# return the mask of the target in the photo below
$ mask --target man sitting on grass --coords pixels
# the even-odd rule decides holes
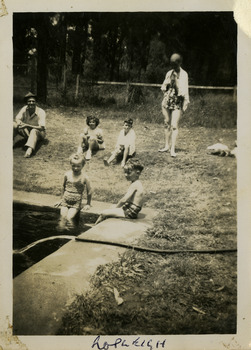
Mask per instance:
[[[143,197],[144,193],[142,184],[139,177],[144,167],[140,163],[138,159],[129,159],[124,168],[125,178],[132,183],[131,184],[128,189],[126,194],[120,199],[115,208],[104,210],[99,217],[96,222],[97,224],[109,217],[120,218],[136,219],[142,207],[143,201]]]
[[[26,104],[19,112],[15,119],[13,123],[13,141],[17,134],[18,134],[25,138],[26,142],[25,146],[26,148],[26,152],[24,156],[26,158],[30,158],[32,153],[35,149],[38,141],[44,139],[46,135],[45,130],[45,122],[46,114],[44,110],[36,106],[36,96],[30,92],[25,96],[24,100]]]
[[[135,142],[136,136],[134,131],[132,128],[133,124],[133,120],[132,119],[128,119],[124,121],[123,129],[120,131],[115,148],[115,149],[112,153],[109,159],[104,159],[104,165],[108,167],[110,163],[114,161],[117,162],[121,161],[121,166],[124,167],[126,163],[127,160],[135,155]]]

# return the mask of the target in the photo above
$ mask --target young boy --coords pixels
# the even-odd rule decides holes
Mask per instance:
[[[129,159],[124,168],[125,178],[132,183],[131,184],[128,189],[126,193],[117,204],[115,208],[105,210],[101,214],[95,224],[97,224],[109,217],[122,218],[136,219],[142,207],[143,201],[143,197],[144,193],[142,184],[139,179],[139,177],[143,169],[143,167],[140,163],[138,159]]]
[[[59,228],[63,230],[67,226],[71,228],[74,227],[74,219],[81,209],[82,203],[82,199],[85,188],[87,193],[87,202],[84,209],[88,210],[91,204],[92,192],[90,182],[86,174],[82,172],[82,170],[85,164],[85,161],[82,155],[78,154],[73,154],[70,158],[71,169],[65,173],[63,184],[62,195],[62,200],[54,206],[61,207],[60,213],[60,217]]]
[[[135,142],[136,136],[134,131],[132,128],[133,124],[133,120],[132,119],[128,119],[124,121],[124,125],[122,130],[120,131],[115,148],[115,149],[112,153],[109,159],[104,159],[104,165],[107,166],[113,161],[119,162],[122,158],[121,165],[123,168],[125,165],[127,160],[135,155]]]

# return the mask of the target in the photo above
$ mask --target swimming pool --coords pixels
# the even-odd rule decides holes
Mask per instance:
[[[59,209],[47,207],[32,206],[24,203],[13,203],[13,251],[16,252],[32,243],[45,238],[44,242],[36,244],[26,251],[22,253],[13,253],[13,278],[15,277],[33,265],[54,252],[70,240],[65,238],[50,239],[48,238],[55,236],[71,236],[75,237],[91,228],[96,220],[97,216],[89,213],[81,213],[77,219],[75,227],[64,231],[58,229],[59,215]]]

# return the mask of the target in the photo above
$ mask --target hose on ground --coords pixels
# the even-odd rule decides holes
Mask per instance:
[[[237,249],[220,249],[200,250],[164,250],[152,248],[144,247],[122,243],[110,241],[99,240],[95,240],[84,238],[76,237],[74,241],[93,243],[109,245],[118,246],[124,248],[132,249],[135,250],[139,251],[156,253],[163,254],[169,254],[186,253],[190,253],[209,254],[226,253],[237,252]]]

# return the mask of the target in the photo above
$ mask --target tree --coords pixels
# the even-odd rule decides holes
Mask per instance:
[[[71,73],[76,76],[76,84],[75,95],[77,99],[80,76],[87,80],[115,80],[160,83],[169,68],[169,58],[173,52],[179,52],[183,57],[183,68],[189,72],[190,84],[215,85],[236,85],[236,63],[237,27],[231,12],[144,12],[127,13],[83,12],[81,13],[19,13],[13,15],[13,33],[14,63],[20,63],[24,65],[28,62],[28,51],[37,49],[37,94],[42,102],[46,102],[47,92],[47,77],[48,67],[50,63],[59,68],[49,71],[63,78],[63,89],[66,93],[66,58],[71,56]]]
[[[47,81],[48,69],[47,64],[48,66],[48,32],[50,23],[48,15],[45,13],[41,13],[37,14],[34,14],[35,18],[34,19],[36,23],[37,35],[37,89],[37,93],[38,99],[44,103],[46,103],[47,97]]]

